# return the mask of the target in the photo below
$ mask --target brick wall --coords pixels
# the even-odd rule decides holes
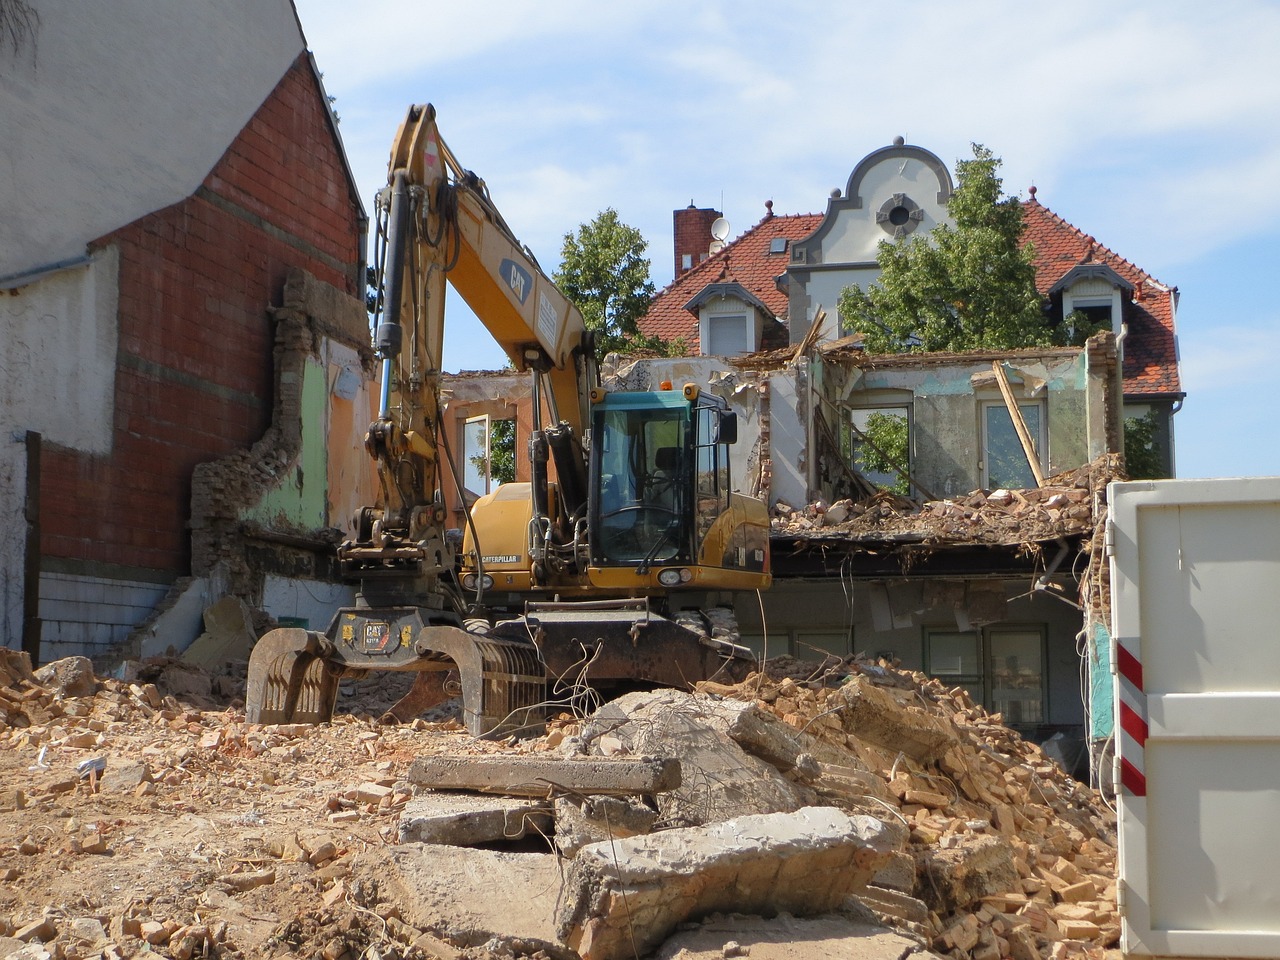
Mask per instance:
[[[674,277],[678,278],[689,269],[695,267],[707,256],[709,246],[712,240],[711,227],[715,220],[723,215],[719,211],[708,208],[697,208],[692,205],[673,212],[674,268]],[[683,256],[689,254],[691,259],[689,268],[683,267]]]
[[[189,570],[189,522],[192,470],[198,464],[252,445],[268,428],[272,407],[273,331],[268,307],[278,301],[288,271],[296,266],[354,295],[361,256],[360,208],[350,189],[309,59],[304,53],[293,65],[191,198],[125,226],[97,243],[119,248],[119,342],[116,363],[114,436],[110,456],[94,458],[66,448],[46,448],[42,472],[42,554],[63,566],[70,560],[89,574],[103,564],[177,577]]]

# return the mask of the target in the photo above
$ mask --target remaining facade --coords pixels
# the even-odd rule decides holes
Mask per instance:
[[[843,191],[836,191],[822,215],[779,216],[768,202],[766,217],[737,239],[723,246],[707,232],[719,212],[692,207],[674,212],[677,277],[657,297],[640,326],[644,332],[671,340],[683,338],[692,351],[707,355],[730,357],[771,347],[784,329],[791,344],[803,342],[819,316],[826,315],[814,341],[831,341],[843,335],[835,309],[842,289],[852,284],[867,286],[879,275],[875,256],[880,242],[929,231],[947,220],[947,203],[955,186],[948,170],[935,154],[899,139],[892,145],[870,153],[855,166]],[[1173,416],[1182,401],[1175,337],[1177,289],[1164,285],[1040,204],[1033,187],[1023,208],[1026,242],[1034,245],[1038,288],[1045,297],[1050,320],[1060,321],[1078,311],[1093,321],[1107,321],[1121,342],[1125,418],[1153,413],[1165,476],[1174,474]]]
[[[321,492],[344,477],[326,469],[324,441],[301,462],[302,435],[333,415],[366,423],[370,363],[362,304],[365,215],[344,157],[338,128],[289,0],[234,0],[216,7],[143,0],[69,6],[31,0],[38,17],[16,50],[5,44],[0,113],[9,136],[0,141],[4,217],[0,229],[0,314],[6,323],[0,379],[7,446],[0,458],[3,642],[44,659],[75,653],[100,655],[127,639],[167,596],[173,605],[192,571],[210,574],[188,606],[197,631],[200,609],[232,587],[261,603],[264,578],[242,583],[221,533],[209,538],[234,499],[235,524],[257,517],[263,527],[325,528],[351,497],[338,493],[330,504]],[[219,477],[222,489],[202,489],[196,467],[239,452],[248,476]],[[295,419],[313,410],[313,423],[297,420],[252,458],[246,451],[272,431],[274,415],[290,406]],[[152,632],[152,649],[183,642]]]
[[[772,590],[735,604],[744,635],[772,653],[882,654],[955,682],[1031,736],[1100,741],[1110,734],[1105,593],[1100,531],[1105,512],[1105,482],[1116,473],[1125,419],[1151,414],[1165,474],[1173,475],[1172,418],[1182,400],[1174,331],[1177,294],[1041,205],[1034,189],[1021,207],[1050,321],[1067,321],[1077,312],[1112,332],[1094,337],[1085,349],[869,356],[841,328],[835,308],[843,288],[876,280],[878,244],[944,224],[954,184],[948,169],[934,154],[899,140],[861,160],[821,215],[775,216],[769,203],[764,219],[729,244],[706,235],[719,211],[690,208],[675,211],[676,279],[656,297],[640,329],[670,340],[682,338],[702,357],[679,361],[643,361],[618,373],[634,387],[649,379],[691,379],[725,385],[746,418],[759,421],[754,448],[737,451],[736,488],[766,497],[775,510]],[[891,424],[901,470],[885,470],[885,457],[866,455]],[[788,347],[757,353],[784,329]],[[1081,651],[1092,682],[1081,698]]]

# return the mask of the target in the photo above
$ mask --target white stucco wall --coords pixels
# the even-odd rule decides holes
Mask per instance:
[[[4,325],[4,336],[0,338],[0,429],[5,435],[33,430],[42,433],[44,442],[59,444],[91,454],[109,454],[112,440],[114,385],[117,346],[118,254],[114,246],[100,250],[89,263],[55,273],[35,283],[0,294],[0,317]]]
[[[190,0],[115,0],[111,3],[28,0],[40,17],[37,36],[17,51],[0,50],[0,190],[5,215],[0,218],[0,279],[84,255],[86,243],[193,193],[305,46],[291,0],[221,0],[217,4]]]

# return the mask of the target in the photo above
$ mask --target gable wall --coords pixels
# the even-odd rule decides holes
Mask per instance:
[[[194,466],[251,445],[266,431],[272,410],[274,338],[270,307],[279,302],[287,272],[297,267],[351,295],[361,259],[361,210],[350,193],[323,99],[306,55],[300,56],[193,196],[111,233],[92,246],[117,260],[118,346],[102,368],[114,370],[114,390],[103,414],[109,442],[90,448],[76,441],[46,445],[41,470],[41,543],[43,572],[91,585],[95,594],[125,581],[164,585],[190,570],[189,519]],[[61,642],[62,653],[120,639],[128,625],[87,623],[77,619],[99,617],[97,609],[51,597],[40,602],[46,637]],[[140,620],[136,610],[122,619]]]

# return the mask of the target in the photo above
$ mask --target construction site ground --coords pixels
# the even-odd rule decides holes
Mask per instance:
[[[736,686],[704,685],[698,693],[633,694],[589,717],[563,713],[540,738],[496,743],[473,738],[452,719],[383,725],[374,720],[399,694],[406,678],[384,675],[345,684],[333,722],[318,726],[245,724],[240,677],[213,676],[171,660],[135,665],[127,680],[93,676],[84,660],[63,661],[33,675],[24,656],[0,650],[0,958],[238,957],[429,958],[660,956],[666,958],[901,958],[913,953],[982,960],[1115,956],[1114,820],[1101,798],[955,690],[884,664],[782,662]],[[617,800],[623,812],[651,814],[641,827],[609,828],[641,860],[646,842],[686,835],[712,848],[663,867],[668,888],[692,872],[697,892],[680,911],[637,912],[643,885],[626,887],[627,864],[617,862],[617,879],[592,881],[555,824],[466,847],[437,844],[423,860],[405,840],[406,814],[429,789],[412,773],[424,758],[533,757],[555,764],[576,756],[619,757],[679,755],[685,782],[678,790]],[[758,860],[804,864],[815,848],[773,849],[767,837],[726,866],[714,846],[754,815],[805,819],[814,809],[856,821],[877,837],[849,862],[868,867],[861,881],[806,868],[793,887],[812,882],[853,892],[817,917],[798,917],[809,894],[775,880],[752,889],[743,879]],[[627,910],[624,948],[608,945],[609,914]]]

